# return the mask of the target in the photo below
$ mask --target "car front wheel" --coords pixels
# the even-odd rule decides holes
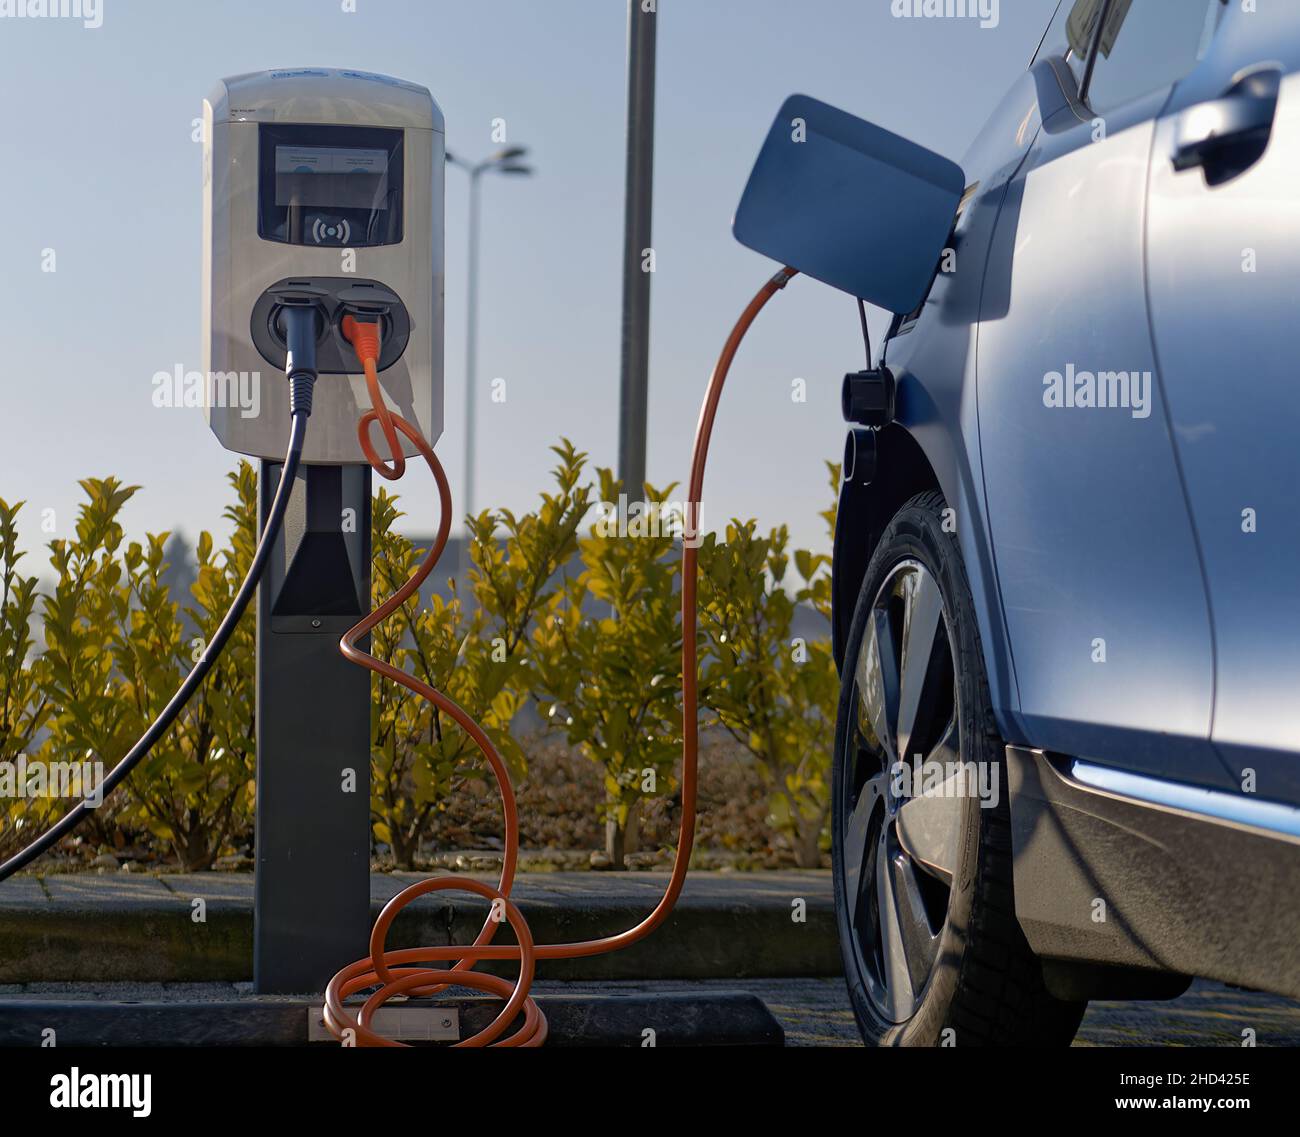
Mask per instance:
[[[1053,999],[1014,915],[1010,818],[1003,744],[993,720],[971,596],[957,542],[944,525],[944,498],[932,491],[913,498],[895,516],[874,553],[863,582],[845,654],[834,755],[832,833],[837,924],[849,991],[860,1032],[868,1045],[1066,1044],[1073,1037],[1085,1005]]]

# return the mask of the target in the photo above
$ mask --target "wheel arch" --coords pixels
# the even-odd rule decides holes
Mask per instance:
[[[908,500],[919,493],[941,489],[938,477],[921,447],[906,428],[896,422],[878,430],[876,437],[876,473],[869,482],[855,481],[841,483],[835,531],[832,582],[832,619],[834,659],[841,670],[855,604],[872,555],[891,519]]]
[[[835,665],[842,670],[853,613],[870,560],[893,516],[912,496],[937,489],[949,503],[974,524],[958,524],[958,536],[979,625],[981,652],[989,680],[994,714],[1007,742],[1027,737],[1019,718],[1010,645],[1007,639],[979,495],[971,485],[960,484],[966,464],[953,452],[951,438],[944,453],[931,454],[912,430],[897,420],[877,432],[875,474],[869,482],[855,481],[841,483],[834,543],[832,579],[832,634]],[[932,446],[946,436],[942,429],[919,432]]]

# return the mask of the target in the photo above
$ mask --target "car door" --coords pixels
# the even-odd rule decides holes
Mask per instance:
[[[998,220],[981,302],[978,350],[978,417],[988,519],[1027,743],[1038,747],[1203,785],[1228,786],[1228,773],[1209,742],[1213,697],[1213,648],[1206,591],[1156,365],[1144,291],[1144,213],[1155,122],[1176,81],[1195,67],[1215,0],[1064,1],[1034,69],[1040,83],[1059,82],[1067,104],[1045,120],[1030,155],[1013,181]]]
[[[1205,59],[1179,87],[1155,127],[1147,223],[1148,265],[1151,320],[1174,438],[1188,493],[1211,599],[1216,650],[1213,740],[1243,787],[1270,798],[1300,802],[1300,362],[1300,16],[1300,5],[1262,5],[1252,13],[1232,4]]]

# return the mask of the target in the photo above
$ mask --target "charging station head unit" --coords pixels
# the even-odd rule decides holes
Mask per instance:
[[[363,464],[355,423],[370,404],[359,362],[342,332],[343,317],[369,314],[381,323],[380,385],[389,404],[435,443],[443,426],[444,120],[428,89],[367,71],[304,68],[247,74],[222,80],[204,102],[204,194],[203,333],[207,420],[223,446],[248,456],[280,459],[290,419],[283,375],[286,351],[280,314],[283,305],[309,303],[319,312],[319,375],[304,459],[311,464]],[[245,398],[252,382],[258,397]],[[407,456],[417,452],[404,438]]]

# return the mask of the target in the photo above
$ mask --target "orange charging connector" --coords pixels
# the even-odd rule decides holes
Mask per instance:
[[[400,479],[405,471],[405,456],[398,439],[396,417],[389,410],[383,398],[378,376],[378,363],[381,356],[381,326],[378,320],[358,320],[354,315],[347,315],[342,320],[341,329],[345,338],[351,343],[363,368],[372,409],[370,422],[378,420],[393,464],[386,464],[369,445],[368,422],[360,428],[361,445],[369,463],[375,471],[388,480]]]
[[[694,542],[683,542],[681,594],[682,640],[683,742],[679,839],[664,895],[644,921],[620,933],[594,940],[537,945],[520,910],[510,898],[518,857],[519,834],[516,800],[505,762],[485,732],[472,716],[442,692],[357,647],[356,642],[415,595],[438,562],[451,530],[452,502],[447,476],[432,448],[415,426],[386,407],[377,376],[381,341],[379,325],[346,317],[341,328],[363,364],[371,405],[357,423],[361,447],[371,467],[386,480],[399,479],[406,468],[398,433],[417,449],[430,468],[439,491],[439,524],[436,539],[412,578],[343,636],[339,647],[346,659],[397,683],[434,704],[471,736],[492,770],[504,805],[504,846],[502,872],[497,887],[463,876],[430,877],[405,888],[385,905],[372,931],[369,956],[340,970],[327,986],[324,1016],[327,1027],[339,1040],[362,1046],[403,1046],[377,1033],[372,1026],[375,1013],[394,996],[431,996],[455,986],[483,991],[507,1001],[487,1028],[455,1045],[462,1047],[536,1047],[545,1042],[548,1022],[530,992],[537,960],[588,957],[630,946],[653,932],[670,914],[683,887],[693,845],[697,804],[698,716],[696,609],[698,556]],[[468,891],[491,901],[492,910],[472,945],[386,950],[386,934],[401,909],[419,896],[436,891]],[[709,442],[724,383],[741,341],[764,305],[798,273],[787,267],[773,276],[754,297],[731,331],[710,377],[696,430],[688,492],[688,532],[697,532]],[[515,981],[470,969],[478,960],[517,960],[520,973]],[[498,925],[508,920],[518,944],[491,944]],[[370,427],[379,422],[391,464],[374,450]],[[377,987],[359,1008],[344,1005],[351,994]],[[523,1023],[506,1035],[522,1011]],[[450,962],[450,969],[427,965]]]

